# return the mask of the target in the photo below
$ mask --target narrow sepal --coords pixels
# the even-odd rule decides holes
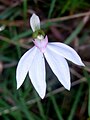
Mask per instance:
[[[46,76],[45,69],[45,63],[43,54],[41,53],[39,49],[38,48],[34,58],[31,66],[29,70],[29,76],[34,87],[41,98],[43,99],[45,95],[46,91],[46,80],[45,82],[46,77],[44,76]]]
[[[67,62],[63,57],[58,54],[56,54],[53,50],[52,52],[50,48],[49,50],[49,46],[47,44],[47,48],[44,54],[47,61],[51,68],[53,72],[57,77],[61,83],[66,89],[70,90],[71,85],[70,80],[70,73],[69,68]]]
[[[85,66],[82,61],[80,57],[76,51],[74,49],[67,45],[66,44],[54,42],[55,43],[49,43],[48,45],[51,50],[57,54],[58,54],[62,56],[68,60],[69,60],[74,63],[81,66]]]
[[[32,48],[25,53],[21,58],[17,66],[16,73],[17,89],[23,84],[21,83],[23,83],[28,72],[30,67],[31,67],[33,61],[34,55],[35,57],[36,49],[38,48],[34,47]]]

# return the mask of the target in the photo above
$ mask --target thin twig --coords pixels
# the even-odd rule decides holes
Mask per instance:
[[[70,68],[71,73],[79,78],[80,78],[84,77],[72,68]]]
[[[68,20],[77,18],[86,16],[90,16],[90,10],[89,12],[81,13],[68,16],[61,17],[57,18],[47,19],[49,20],[44,20],[40,23],[42,24],[45,24],[47,22],[55,22]],[[20,26],[24,24],[24,21],[20,20],[12,21],[4,20],[0,20],[0,24],[2,24],[8,26]]]
[[[55,22],[68,20],[77,18],[86,16],[90,16],[90,10],[89,12],[81,13],[68,16],[56,18],[49,19],[47,20],[42,21],[44,22]]]
[[[0,20],[0,24],[2,24],[8,26],[17,26],[18,27],[24,25],[24,21],[20,20],[11,21],[9,20]]]
[[[17,61],[13,61],[13,62],[6,64],[3,65],[3,67],[4,69],[16,66],[17,65]]]
[[[23,47],[23,48],[30,49],[31,47],[31,46],[23,44],[24,43],[21,43],[11,40],[10,39],[3,36],[0,36],[0,40],[4,41],[11,44]]]

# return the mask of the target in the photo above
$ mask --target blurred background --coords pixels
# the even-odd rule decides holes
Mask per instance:
[[[90,120],[90,1],[88,0],[0,0],[0,120]],[[52,72],[47,63],[46,62],[47,77],[46,75],[47,88],[47,92],[46,96],[43,100],[38,96],[29,79],[28,75],[22,86],[19,90],[16,90],[16,67],[19,60],[24,53],[33,46],[32,39],[32,32],[29,21],[31,16],[34,12],[40,17],[41,21],[41,26],[45,32],[48,36],[49,42],[53,41],[54,42],[61,42],[69,45],[75,49],[81,57],[85,65],[85,68],[79,67],[75,65],[68,61],[69,63],[71,74],[71,78],[72,86],[70,91],[65,90]]]

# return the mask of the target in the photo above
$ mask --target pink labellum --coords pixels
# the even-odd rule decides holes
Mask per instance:
[[[40,39],[35,39],[35,41],[33,41],[36,47],[39,48],[42,53],[44,53],[48,43],[48,37],[46,35],[45,39],[39,40]]]

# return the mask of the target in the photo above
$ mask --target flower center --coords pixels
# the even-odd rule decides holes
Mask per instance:
[[[32,36],[34,38],[32,39],[37,39],[41,41],[42,40],[44,39],[45,35],[44,31],[40,29],[36,31],[35,31]]]
[[[42,53],[44,53],[48,43],[48,37],[46,35],[45,38],[41,40],[40,39],[36,39],[33,41],[36,47],[39,48]],[[42,38],[42,36],[38,36],[41,38]]]
[[[44,36],[42,35],[38,35],[37,38],[38,39],[40,40],[44,39]]]

